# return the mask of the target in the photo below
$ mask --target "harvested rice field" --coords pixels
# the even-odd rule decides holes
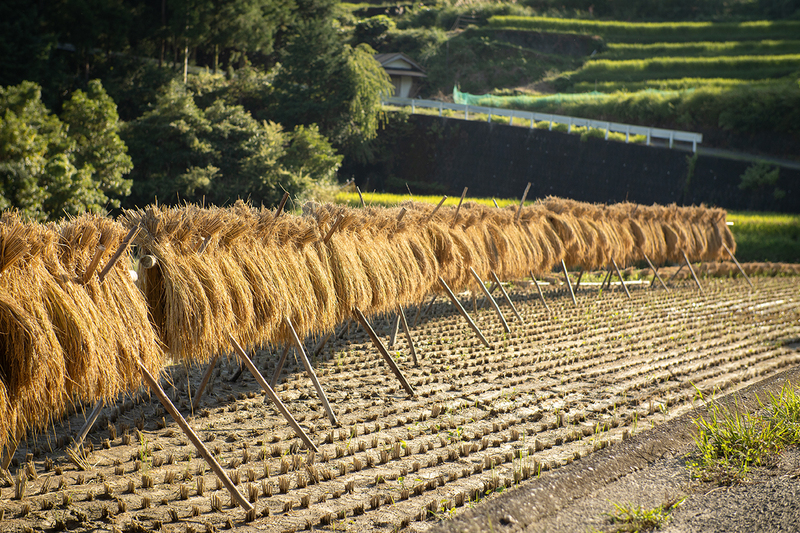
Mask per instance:
[[[333,428],[302,365],[291,356],[276,390],[320,450],[310,454],[246,370],[236,382],[229,379],[240,369],[233,358],[218,365],[196,411],[190,407],[205,369],[174,366],[165,375],[164,388],[245,497],[255,504],[256,519],[231,504],[231,497],[157,400],[142,393],[105,408],[84,444],[87,470],[81,470],[67,457],[66,446],[79,430],[92,406],[50,426],[48,431],[21,441],[0,494],[0,519],[4,531],[94,530],[200,532],[233,528],[243,531],[424,531],[480,501],[647,430],[690,410],[698,390],[708,397],[737,390],[800,362],[800,277],[757,278],[754,291],[741,279],[702,279],[703,294],[687,279],[678,281],[670,292],[632,283],[630,300],[619,287],[599,293],[596,285],[581,285],[576,306],[563,286],[543,286],[551,312],[546,311],[534,287],[521,284],[506,286],[524,324],[498,299],[512,333],[506,333],[496,313],[479,294],[475,303],[467,292],[459,296],[492,346],[487,349],[443,296],[413,325],[417,309],[406,310],[420,362],[414,368],[402,329],[391,351],[417,395],[409,397],[362,330],[352,326],[311,361],[341,425]],[[256,352],[254,362],[269,382],[282,349]],[[386,343],[395,317],[373,319],[373,325]]]

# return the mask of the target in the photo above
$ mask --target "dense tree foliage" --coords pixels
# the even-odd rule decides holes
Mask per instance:
[[[68,214],[78,214],[84,211],[100,212],[107,206],[119,205],[115,197],[129,194],[130,182],[122,177],[131,170],[131,162],[118,135],[119,122],[114,105],[98,81],[93,81],[88,92],[76,91],[65,105],[62,119],[50,112],[41,100],[41,87],[31,82],[0,89],[0,208],[16,207],[25,216],[41,220]]]

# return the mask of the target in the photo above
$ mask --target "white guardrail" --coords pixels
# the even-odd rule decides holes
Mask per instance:
[[[464,119],[469,120],[469,113],[486,114],[490,123],[492,116],[509,117],[509,124],[513,126],[514,118],[523,121],[530,121],[530,128],[534,127],[534,122],[548,122],[551,131],[554,123],[568,125],[568,132],[571,132],[573,126],[601,129],[606,131],[606,141],[610,132],[624,133],[628,143],[631,135],[645,135],[647,140],[646,144],[650,145],[653,138],[668,140],[670,149],[675,141],[692,143],[692,151],[696,152],[697,144],[702,142],[702,134],[682,131],[647,127],[551,114],[459,104],[428,100],[393,97],[382,100],[385,105],[410,107],[413,114],[417,107],[438,109],[440,117],[445,109],[464,113]]]

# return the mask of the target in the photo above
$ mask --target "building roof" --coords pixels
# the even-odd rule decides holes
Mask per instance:
[[[387,72],[390,75],[402,75],[420,77],[427,77],[425,69],[405,54],[397,52],[398,53],[387,53],[375,54],[375,58]]]

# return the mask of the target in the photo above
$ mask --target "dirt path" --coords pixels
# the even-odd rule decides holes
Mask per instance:
[[[235,384],[226,380],[238,367],[224,363],[217,371],[198,411],[188,419],[246,496],[256,499],[257,519],[247,524],[242,509],[229,506],[230,498],[165,412],[144,395],[106,409],[89,437],[91,471],[79,472],[65,457],[63,446],[84,421],[80,414],[21,444],[14,461],[22,468],[29,457],[36,478],[27,482],[25,499],[13,499],[14,487],[0,490],[4,531],[61,528],[77,531],[152,528],[178,532],[214,530],[230,526],[241,530],[298,531],[311,528],[331,531],[424,530],[518,484],[524,487],[578,465],[637,441],[629,437],[654,430],[690,411],[695,393],[730,392],[797,365],[800,355],[792,346],[800,336],[800,278],[760,278],[753,293],[742,280],[705,280],[703,295],[687,283],[669,293],[634,287],[630,301],[618,290],[599,295],[596,289],[580,289],[577,308],[562,288],[546,291],[553,314],[547,314],[534,289],[516,288],[511,295],[526,324],[520,324],[501,302],[512,332],[506,335],[496,314],[487,307],[473,313],[471,300],[464,300],[493,347],[487,350],[443,297],[413,332],[421,358],[419,368],[413,368],[402,334],[393,350],[417,396],[408,398],[361,330],[331,344],[314,365],[342,426],[332,428],[310,381],[294,362],[277,388],[286,404],[320,449],[320,454],[308,454],[247,373]],[[185,415],[191,415],[190,402],[203,371],[175,368],[168,391]],[[278,355],[267,351],[258,354],[255,362],[269,380]],[[374,320],[381,333],[388,335],[387,321]]]

